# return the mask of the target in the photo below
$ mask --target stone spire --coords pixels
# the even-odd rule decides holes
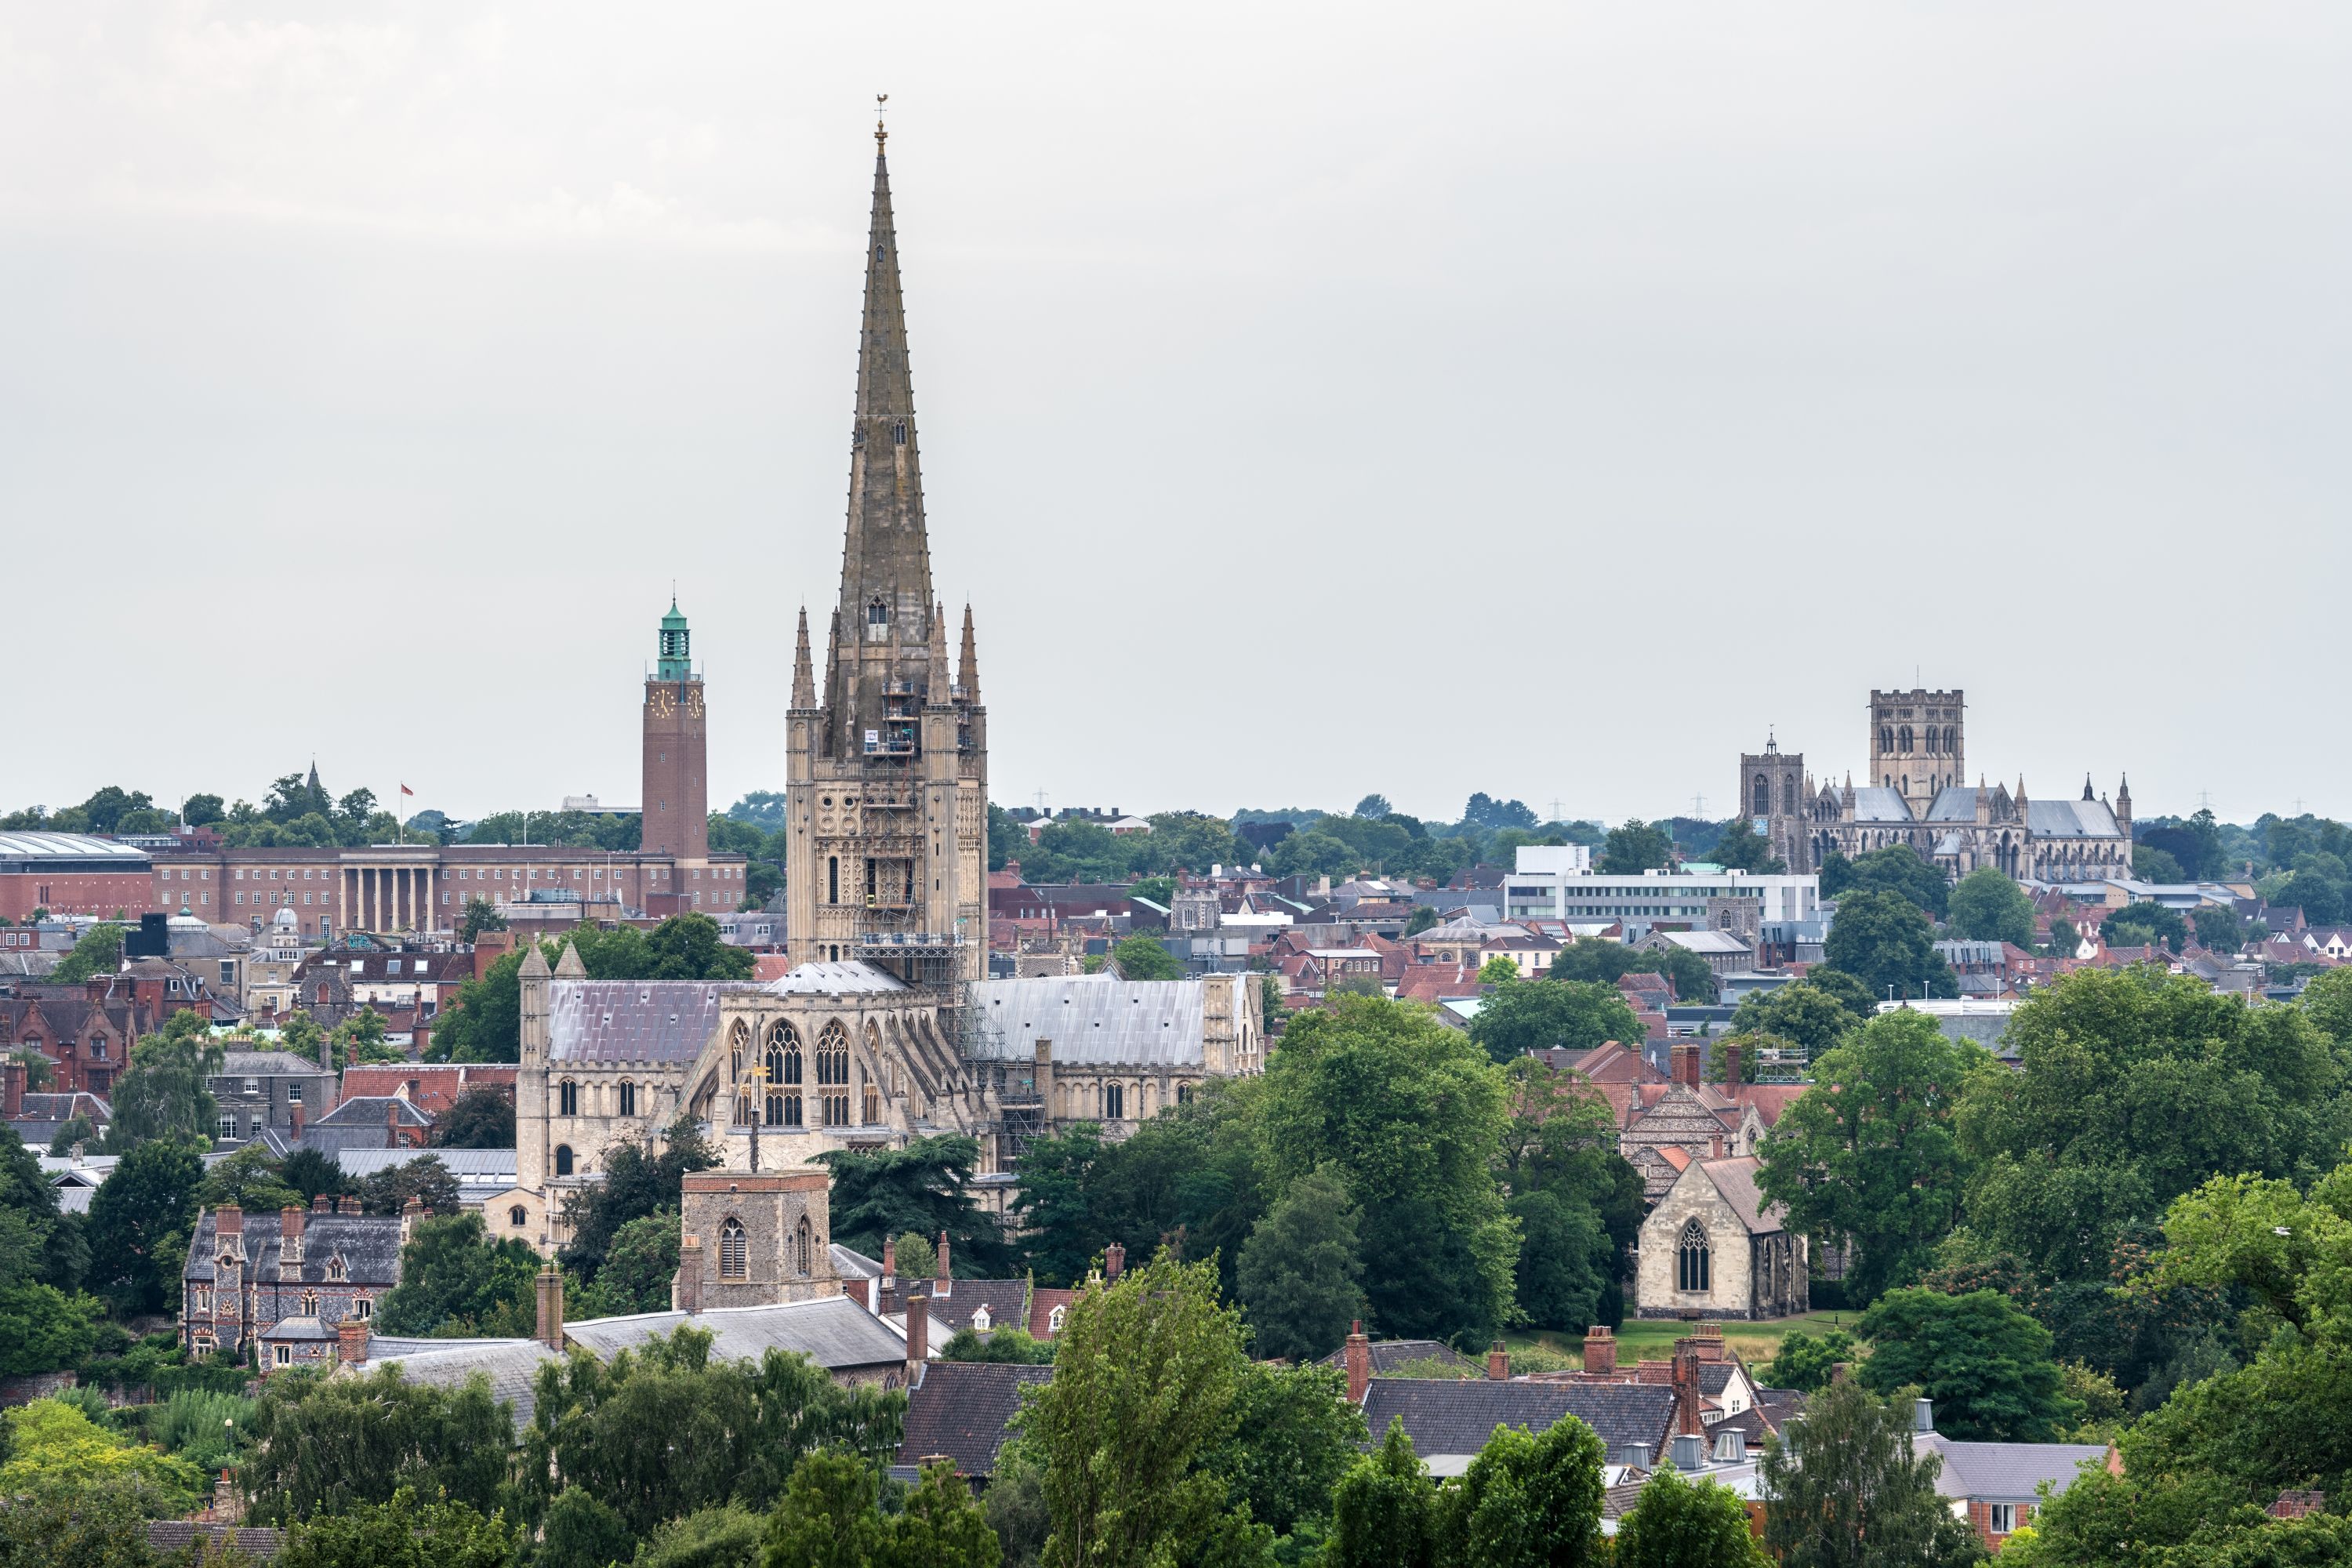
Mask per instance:
[[[905,321],[887,163],[881,144],[886,133],[878,132],[852,441],[852,469],[837,633],[887,645],[893,635],[867,632],[877,600],[893,623],[908,623],[929,608],[932,599]],[[900,624],[895,635],[904,637],[911,626]]]
[[[528,943],[525,955],[520,967],[519,975],[523,978],[544,978],[550,974],[549,968],[538,943],[534,941]]]
[[[797,638],[790,707],[795,710],[811,710],[818,706],[814,683],[807,612],[804,606],[799,611]]]
[[[587,979],[586,971],[574,944],[567,941],[554,971],[555,977],[569,979]]]
[[[974,624],[971,604],[967,602],[962,626],[961,655],[957,683],[965,702],[977,705],[980,701]]]
[[[927,700],[935,705],[943,705],[952,700],[948,679],[950,668],[945,636],[943,606],[935,604],[930,607],[928,654],[929,684]]]

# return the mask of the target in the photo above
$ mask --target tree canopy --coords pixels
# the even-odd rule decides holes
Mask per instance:
[[[1642,1025],[1614,986],[1562,980],[1524,981],[1511,977],[1485,994],[1478,1014],[1471,1022],[1468,1034],[1496,1063],[1507,1063],[1530,1051],[1558,1048],[1577,1051],[1592,1049],[1609,1041],[1637,1042],[1644,1037]]]
[[[1824,947],[1825,965],[1858,980],[1874,998],[1906,999],[1957,996],[1957,983],[1948,964],[1933,951],[1934,932],[1927,916],[1915,901],[1902,894],[1857,889],[1842,895]]]
[[[1948,914],[1951,934],[1964,940],[2002,942],[2031,950],[2035,924],[2033,906],[2016,883],[1996,868],[1981,867],[1963,877],[1948,894]]]

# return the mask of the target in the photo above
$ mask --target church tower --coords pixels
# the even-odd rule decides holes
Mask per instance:
[[[1868,784],[1893,789],[1900,795],[1915,819],[1924,820],[1939,790],[1965,782],[1965,702],[1962,689],[1871,690]]]
[[[707,731],[703,681],[691,668],[688,627],[674,599],[659,627],[657,666],[645,684],[641,806],[643,851],[671,855],[682,862],[700,863],[708,858]]]
[[[982,978],[986,955],[986,739],[970,606],[963,613],[959,665],[950,665],[945,614],[931,585],[904,313],[883,132],[879,127],[850,454],[849,496],[839,596],[827,629],[828,652],[820,686],[804,610],[799,625],[788,732],[788,949],[793,963],[919,951],[935,955],[925,974],[947,979],[937,961],[952,952],[954,978]]]

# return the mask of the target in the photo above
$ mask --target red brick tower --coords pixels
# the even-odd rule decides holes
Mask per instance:
[[[642,849],[673,855],[682,862],[701,862],[708,857],[707,730],[703,680],[690,669],[688,625],[674,601],[660,626],[658,661],[655,674],[646,679],[643,714]]]

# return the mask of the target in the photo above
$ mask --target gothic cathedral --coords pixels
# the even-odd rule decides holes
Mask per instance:
[[[943,607],[932,594],[904,312],[883,133],[879,129],[850,456],[850,483],[840,595],[830,623],[823,690],[815,685],[806,611],[800,617],[788,731],[787,949],[793,964],[854,959],[900,945],[952,952],[960,979],[982,979],[987,952],[985,710],[980,700],[972,616],[965,606],[958,663],[950,666]]]

